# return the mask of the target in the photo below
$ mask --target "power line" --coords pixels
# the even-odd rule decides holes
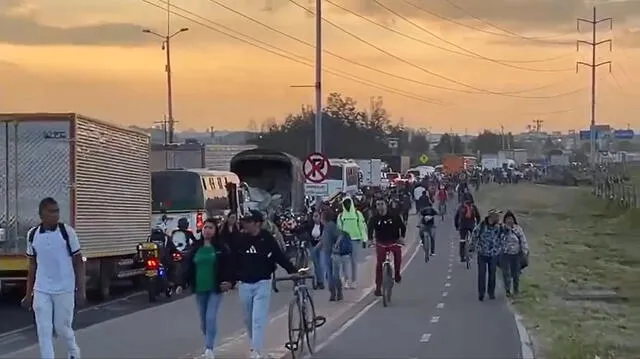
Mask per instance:
[[[411,62],[388,51],[366,40],[359,36],[324,18],[323,19],[324,21],[333,27],[345,33],[359,41],[375,49],[384,54],[412,67],[422,71],[430,75],[475,91],[464,90],[442,86],[432,85],[430,86],[442,89],[465,93],[496,95],[515,98],[538,99],[547,99],[568,96],[582,91],[584,89],[579,89],[563,93],[547,96],[524,96],[505,92],[501,92],[485,89],[456,80],[432,71]],[[288,0],[293,4],[311,14],[315,14],[315,12],[298,3],[294,0]]]
[[[393,73],[370,66],[345,57],[329,50],[323,49],[323,52],[338,59],[359,67],[401,80],[428,87],[435,87],[440,89],[444,88],[429,83]],[[309,42],[299,38],[265,23],[216,0],[207,0],[231,12],[248,20],[269,30],[299,43],[312,48],[316,46]],[[504,94],[520,94],[544,89],[555,85],[558,83],[553,83],[547,85],[515,91],[505,91]],[[468,93],[475,94],[475,91],[462,91]],[[564,82],[567,81],[563,79],[557,82]],[[468,56],[467,54],[459,53],[462,55]]]
[[[247,35],[238,32],[226,26],[196,14],[188,10],[171,3],[171,8],[177,9],[187,14],[202,20],[200,21],[186,15],[171,10],[171,14],[179,17],[198,25],[236,40],[257,48],[264,51],[308,67],[313,67],[306,58]],[[403,90],[387,86],[383,84],[330,68],[325,68],[326,72],[335,76],[342,78],[390,93],[413,99],[419,101],[431,104],[442,104],[439,100],[423,96]],[[140,0],[147,4],[166,11],[166,8],[148,0]],[[202,21],[210,23],[226,30],[226,31],[221,30],[203,22]],[[162,0],[157,0],[166,5],[168,1]],[[248,40],[241,38],[240,36],[247,38]]]
[[[471,17],[476,20],[490,27],[492,27],[516,38],[537,42],[547,43],[551,41],[549,41],[544,39],[556,38],[562,35],[555,35],[540,37],[530,37],[526,36],[505,28],[506,27],[499,26],[485,19],[479,17],[475,15],[463,7],[459,5],[452,0],[444,0],[449,4],[462,12],[466,15]]]
[[[430,47],[436,48],[440,50],[466,57],[485,59],[484,57],[479,57],[472,53],[456,51],[448,48],[427,42],[419,38],[406,34],[391,27],[371,19],[345,7],[330,0],[324,0],[329,4],[363,20],[398,35]],[[527,60],[521,61],[515,60],[493,59],[495,61],[507,63],[516,63],[539,62],[543,62],[538,60],[528,61]],[[528,71],[532,69],[524,68]]]
[[[572,68],[558,69],[539,69],[531,68],[510,64],[506,62],[488,57],[459,45],[438,35],[403,15],[377,0],[372,0],[375,4],[396,16],[420,30],[441,41],[462,51],[467,54],[471,55],[471,57],[480,59],[514,69],[536,72],[563,72],[572,71]],[[411,5],[413,4],[406,2]]]
[[[586,23],[592,25],[592,41],[577,40],[576,45],[578,52],[581,43],[590,46],[592,58],[590,63],[580,61],[576,63],[576,73],[581,65],[591,68],[591,112],[590,135],[590,147],[592,166],[595,166],[596,142],[596,78],[596,71],[598,67],[605,65],[609,65],[609,70],[611,73],[611,61],[604,61],[596,64],[596,51],[598,46],[604,44],[608,43],[611,52],[612,40],[608,39],[599,41],[597,39],[597,24],[604,22],[609,22],[611,30],[613,26],[613,18],[606,18],[598,19],[597,16],[596,8],[594,5],[592,19],[577,18],[577,29],[580,30],[580,23]]]
[[[424,8],[407,0],[401,0],[410,6],[418,10],[437,18],[457,25],[463,27],[476,31],[492,35],[497,36],[514,39],[523,39],[523,36],[519,35],[515,36],[511,34],[503,32],[502,33],[490,31],[488,30],[470,25],[439,14],[433,11]],[[508,62],[517,63],[527,63],[546,62],[551,61],[569,56],[568,54],[558,56],[545,59],[536,60],[510,61]],[[524,37],[525,40],[530,40],[532,39]]]

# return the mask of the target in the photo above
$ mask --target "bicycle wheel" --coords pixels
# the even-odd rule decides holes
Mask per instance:
[[[284,346],[289,350],[291,354],[293,359],[297,358],[296,357],[296,353],[304,346],[303,340],[304,320],[301,314],[302,312],[302,308],[300,308],[297,297],[294,297],[291,301],[289,305],[288,314],[288,332],[289,342]],[[296,314],[299,318],[295,318]]]
[[[391,265],[388,261],[383,264],[383,274],[382,291],[383,307],[387,307],[391,300],[392,291],[393,285],[393,275]]]
[[[313,354],[315,350],[317,337],[316,315],[314,303],[312,298],[309,292],[306,290],[304,296],[306,305],[303,305],[304,320],[305,326],[305,339],[309,353],[309,354]]]
[[[422,249],[423,247],[424,257],[425,263],[428,263],[430,259],[430,240],[428,232],[424,232],[422,238]]]

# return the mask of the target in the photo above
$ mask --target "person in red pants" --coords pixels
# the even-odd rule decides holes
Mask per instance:
[[[375,281],[376,285],[375,296],[381,296],[382,268],[382,263],[384,262],[387,252],[392,252],[394,260],[395,282],[400,284],[401,280],[400,267],[401,269],[402,255],[400,245],[404,243],[404,238],[406,234],[406,225],[400,215],[393,213],[389,213],[385,200],[378,200],[376,203],[376,213],[370,220],[368,224],[369,238],[374,238],[376,246],[376,256]]]

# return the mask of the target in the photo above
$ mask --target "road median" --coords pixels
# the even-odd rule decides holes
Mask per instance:
[[[485,211],[490,208],[511,209],[525,229],[531,250],[530,265],[522,275],[522,294],[512,302],[522,315],[526,325],[533,335],[537,357],[553,359],[616,358],[640,358],[640,252],[640,212],[636,210],[625,211],[593,197],[587,188],[548,186],[523,183],[518,185],[498,186],[486,186],[475,196],[480,208]]]

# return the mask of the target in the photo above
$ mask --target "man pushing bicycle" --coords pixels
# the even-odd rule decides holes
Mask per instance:
[[[394,259],[394,278],[396,283],[401,283],[401,277],[400,271],[402,260],[402,254],[400,246],[404,243],[404,238],[406,234],[406,225],[400,215],[393,213],[389,213],[386,202],[380,199],[376,201],[376,214],[369,220],[368,229],[369,238],[374,238],[376,247],[375,290],[375,296],[382,296],[381,286],[382,282],[382,265],[386,258],[387,253],[392,252]]]

